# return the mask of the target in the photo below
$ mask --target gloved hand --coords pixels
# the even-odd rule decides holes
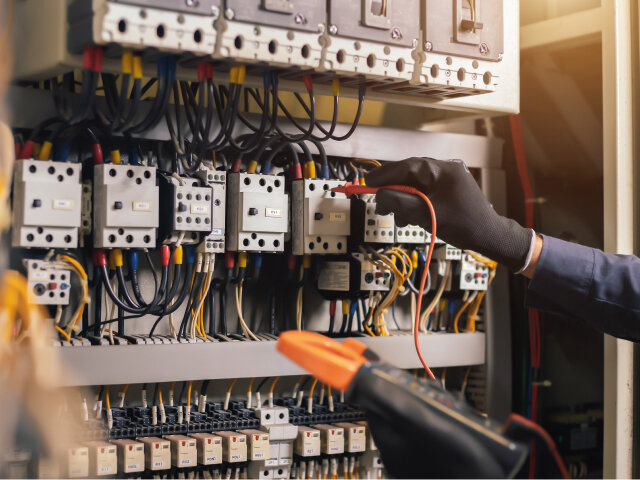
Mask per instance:
[[[435,209],[437,224],[437,237],[458,248],[472,250],[505,265],[513,271],[520,271],[525,265],[532,241],[533,230],[524,228],[515,221],[497,214],[482,192],[464,163],[459,160],[440,161],[428,158],[412,158],[397,162],[391,162],[370,172],[366,177],[366,185],[373,187],[383,187],[387,185],[407,185],[418,189],[428,196]],[[376,213],[383,215],[394,213],[396,224],[401,227],[411,224],[420,226],[431,232],[431,221],[427,206],[419,197],[406,193],[382,189],[376,195]]]

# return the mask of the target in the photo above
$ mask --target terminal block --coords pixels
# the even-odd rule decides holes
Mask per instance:
[[[462,260],[462,250],[448,244],[445,244],[435,250],[434,254],[434,258],[438,260],[445,261],[458,261]]]
[[[117,446],[110,443],[102,441],[92,441],[86,443],[89,453],[89,463],[90,477],[109,476],[117,475]]]
[[[393,214],[385,215],[379,215],[375,213],[376,207],[373,196],[366,195],[359,199],[352,199],[351,210],[351,235],[349,239],[349,248],[353,251],[357,251],[359,246],[364,243],[381,244],[391,244],[395,243],[395,223]]]
[[[171,469],[171,444],[169,440],[156,437],[143,437],[138,440],[145,444],[145,466],[146,470],[155,471],[161,471]]]
[[[12,221],[12,245],[16,247],[37,248],[76,248],[78,244],[78,230],[81,224],[82,189],[80,181],[81,165],[64,162],[57,162],[28,159],[29,160],[17,160],[15,164]]]
[[[159,190],[156,184],[156,167],[116,164],[103,164],[94,166],[94,248],[156,248],[156,231],[159,219]]]
[[[128,439],[122,439],[118,440],[113,440],[112,443],[116,445],[118,453],[118,471],[122,473],[127,474],[138,472],[143,472],[145,468],[145,460],[144,443]]]
[[[422,59],[413,52],[420,44],[420,2],[397,0],[378,1],[374,0],[357,0],[346,2],[338,0],[330,0],[328,26],[324,40],[326,45],[323,68],[342,74],[352,74],[354,83],[358,82],[356,75],[366,74],[372,82],[378,81],[382,85],[392,82],[409,81],[413,78],[414,71],[419,73]]]
[[[212,190],[211,223],[211,230],[209,234],[203,238],[198,247],[198,251],[202,253],[223,253],[225,250],[225,231],[226,225],[225,221],[226,215],[226,172],[214,170],[212,168],[202,167],[198,173],[200,179],[203,186],[209,186]]]
[[[422,228],[418,226],[412,225],[408,225],[404,227],[396,227],[395,238],[395,243],[402,244],[424,244],[430,241],[430,235]]]
[[[323,297],[329,300],[340,300],[351,299],[363,292],[380,291],[389,291],[392,273],[383,270],[372,264],[360,253],[354,253],[350,256],[328,257],[321,263],[319,273],[316,280],[316,287]]]
[[[317,254],[337,254],[346,252],[348,238],[351,232],[350,209],[351,201],[343,194],[330,191],[333,187],[342,186],[344,182],[332,180],[305,179],[292,181],[292,243],[294,255]]]
[[[166,52],[189,53],[200,55],[207,55],[214,51],[216,37],[213,22],[221,10],[222,0],[203,0],[178,2],[171,0],[76,0],[69,3],[68,12],[69,31],[67,38],[69,52],[80,53],[85,46],[117,44],[121,47],[138,49],[151,48]]]
[[[285,234],[288,230],[288,222],[289,199],[284,189],[284,180],[282,176],[239,173],[232,173],[227,175],[227,235],[226,242],[228,251],[279,252],[284,251],[284,240]]]
[[[198,464],[206,466],[222,464],[223,449],[222,451],[222,438],[219,436],[207,433],[196,433],[189,435],[195,439],[196,439],[197,446]]]
[[[177,178],[173,176],[161,175],[160,180],[160,208],[162,212],[160,224],[160,236],[163,243],[168,244],[175,243],[184,232],[182,244],[199,243],[200,234],[208,234],[212,231],[213,189],[209,186],[202,186],[199,179],[184,177]]]
[[[71,271],[67,269],[61,268],[52,262],[37,260],[24,260],[27,271],[28,288],[32,293],[31,298],[35,304],[48,305],[68,305],[71,282]]]
[[[317,68],[320,64],[322,53],[320,38],[326,22],[326,0],[310,1],[306,0],[227,0],[224,15],[217,21],[216,28],[220,31],[214,57],[231,58],[237,61],[258,62],[267,62],[273,65]]]
[[[484,291],[488,289],[489,275],[489,267],[486,265],[476,260],[468,253],[463,253],[461,260],[460,283],[459,285],[461,290],[475,290]]]
[[[255,410],[260,419],[260,430],[269,433],[270,449],[270,453],[269,458],[264,461],[265,470],[269,470],[273,478],[285,478],[282,476],[288,472],[288,467],[293,463],[293,444],[297,436],[298,427],[290,423],[288,408],[279,406],[272,408],[262,408]]]

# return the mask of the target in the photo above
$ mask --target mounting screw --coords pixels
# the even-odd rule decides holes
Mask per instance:
[[[192,7],[197,8],[199,5],[199,0],[185,0],[185,3],[187,7]]]
[[[396,27],[394,27],[391,31],[391,38],[395,40],[399,40],[403,37],[402,33],[400,29]]]
[[[383,66],[386,67],[390,66],[389,65],[389,64],[388,60],[384,60],[383,62]]]
[[[498,59],[501,60],[503,59],[503,54],[501,53],[498,54]]]
[[[294,22],[297,24],[303,25],[307,23],[307,20],[305,16],[301,13],[297,13],[294,17]]]
[[[331,24],[329,27],[329,32],[331,35],[335,35],[338,33],[338,29],[336,25],[335,24]]]
[[[425,42],[425,50],[428,52],[432,51],[433,47],[432,43],[430,41],[426,41],[428,42]]]
[[[233,20],[235,16],[235,13],[233,9],[229,8],[228,7],[225,11],[225,17],[229,20]]]
[[[213,5],[212,7],[211,5],[211,12],[214,19],[218,19],[220,15],[220,8],[217,6]]]
[[[483,43],[480,44],[479,49],[480,53],[483,55],[487,55],[489,51],[489,48],[487,44],[483,42]]]

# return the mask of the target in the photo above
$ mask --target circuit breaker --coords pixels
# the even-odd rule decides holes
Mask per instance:
[[[81,223],[82,188],[80,182],[81,164],[28,159],[16,161],[14,171],[14,185],[12,219],[12,246],[31,248],[76,248],[78,244],[78,229]]]
[[[35,304],[48,305],[69,305],[71,281],[71,271],[60,267],[51,262],[39,260],[24,260],[27,271],[28,288],[32,293],[31,298]]]
[[[373,200],[373,196],[366,195],[361,198],[351,200],[351,235],[349,238],[349,248],[353,251],[357,251],[359,246],[364,243],[381,244],[395,244],[395,222],[393,214],[385,215],[378,215],[376,212],[376,204]]]
[[[267,62],[277,65],[295,65],[301,67],[319,67],[322,54],[320,35],[324,31],[326,20],[326,0],[226,0],[226,9],[216,25],[219,33],[215,57],[231,57],[236,60],[254,62]]]
[[[211,229],[209,234],[204,237],[198,247],[199,253],[222,253],[225,251],[226,207],[226,171],[218,171],[208,167],[203,167],[199,170],[198,175],[203,186],[207,186],[211,188],[212,201],[211,206]]]
[[[391,272],[381,269],[367,260],[363,253],[353,253],[352,255],[360,264],[360,291],[387,291],[390,289],[391,277]]]
[[[294,255],[315,254],[337,254],[346,252],[348,239],[351,232],[350,209],[351,201],[343,194],[330,191],[332,188],[343,185],[343,181],[312,179],[292,181],[292,242]]]
[[[183,244],[199,243],[201,234],[209,234],[212,230],[212,213],[214,202],[212,186],[201,186],[199,179],[161,175],[160,180],[160,207],[161,213],[159,234],[163,243],[167,244],[176,243],[181,235]]]
[[[285,192],[284,180],[282,176],[239,173],[232,173],[227,175],[227,250],[232,251],[278,252],[284,251],[285,234],[288,230],[289,218],[289,196]]]
[[[459,285],[461,290],[478,290],[480,291],[487,290],[489,279],[489,267],[473,258],[470,254],[464,253],[461,258],[460,283]]]
[[[69,52],[80,53],[86,46],[116,44],[122,47],[139,49],[147,47],[167,52],[188,53],[203,55],[211,54],[214,50],[217,34],[213,26],[213,22],[221,10],[222,0],[204,0],[184,1],[162,0],[75,0],[69,4],[67,12],[69,28],[67,38]]]
[[[94,248],[156,248],[156,231],[159,219],[159,190],[156,184],[156,168],[152,167],[120,164],[103,164],[94,166]]]
[[[354,0],[347,2],[339,0],[329,0],[329,15],[326,41],[327,45],[323,68],[340,73],[366,74],[378,79],[382,84],[394,81],[408,81],[412,79],[414,68],[420,64],[420,58],[413,54],[414,49],[420,45],[420,2],[416,0]],[[354,83],[359,80],[354,77]]]

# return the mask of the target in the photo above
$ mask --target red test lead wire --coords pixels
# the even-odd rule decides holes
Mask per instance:
[[[381,189],[387,189],[415,195],[420,197],[427,205],[429,209],[431,218],[431,239],[427,253],[425,265],[420,282],[416,311],[416,317],[414,321],[414,342],[417,354],[425,370],[431,379],[435,379],[434,375],[424,359],[420,348],[419,339],[419,324],[421,312],[423,294],[435,245],[436,233],[436,218],[435,211],[431,202],[427,196],[422,192],[412,187],[401,185],[393,185],[381,187],[374,187],[355,185],[348,183],[343,186],[333,188],[332,191],[339,193],[344,193],[347,197],[357,194],[375,194]]]

